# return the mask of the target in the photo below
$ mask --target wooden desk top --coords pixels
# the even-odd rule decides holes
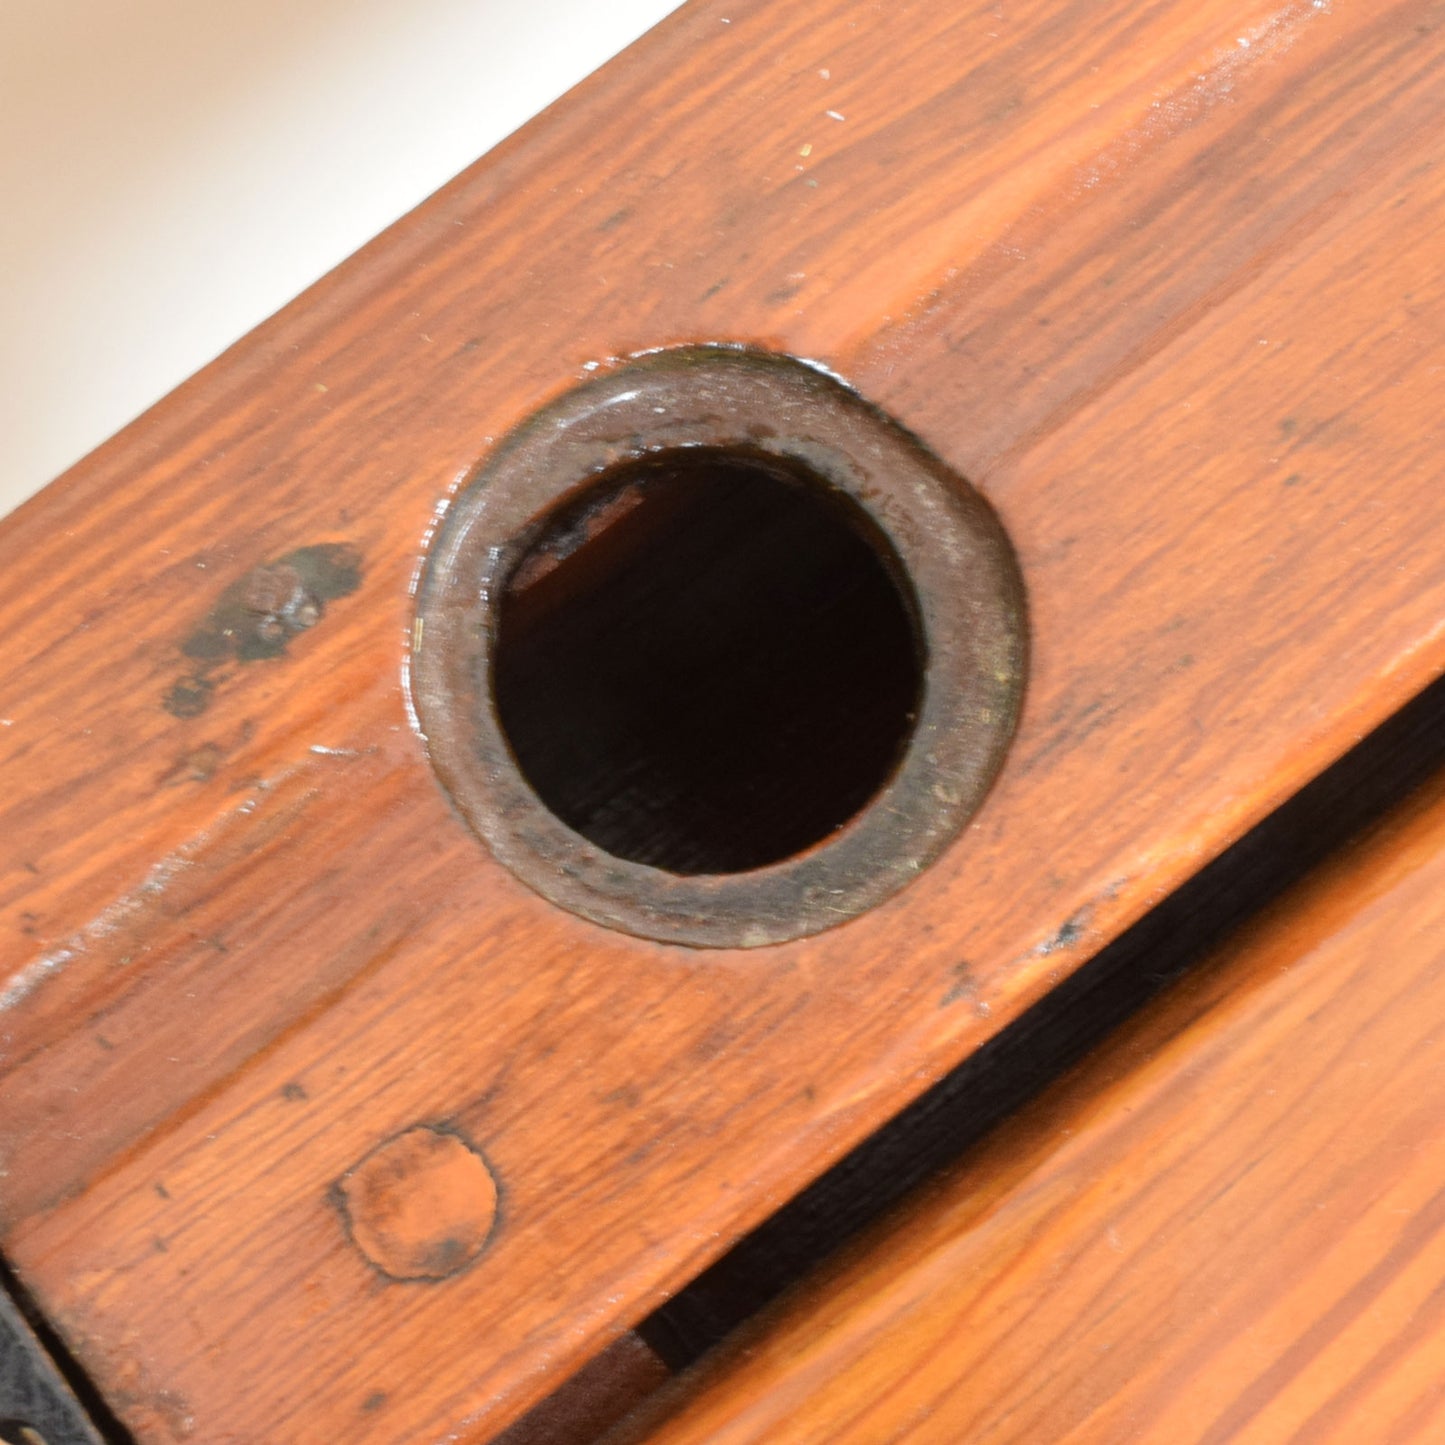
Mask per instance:
[[[924,0],[696,0],[0,526],[0,1246],[140,1441],[425,1443],[488,1439],[1044,993],[1445,668],[1445,510],[1439,506],[1445,281],[1440,235],[1444,9],[1436,0],[1383,4],[1034,0],[964,12]],[[909,429],[989,500],[1014,543],[1027,589],[1032,668],[1017,736],[983,810],[916,884],[853,923],[771,949],[700,952],[597,928],[541,900],[492,859],[446,804],[409,711],[406,683],[416,573],[437,518],[502,436],[576,382],[638,351],[694,341],[745,342],[820,362]],[[468,1214],[464,1270],[397,1282],[359,1250],[338,1201],[364,1164],[415,1130],[464,1141],[497,1187],[495,1221]],[[308,548],[338,566],[317,624],[251,661],[225,649],[198,674],[193,643],[233,593]],[[407,1153],[441,1198],[456,1184],[441,1145]]]

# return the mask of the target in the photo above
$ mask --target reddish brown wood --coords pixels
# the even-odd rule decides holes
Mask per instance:
[[[30,1286],[141,1439],[423,1442],[492,1434],[1213,854],[1445,665],[1445,518],[1438,508],[1442,17],[1435,0],[1373,5],[1026,1],[1005,11],[838,0],[698,0],[98,452],[1,528],[0,903],[5,923],[0,1022],[0,1239]],[[1029,588],[1034,655],[1022,726],[999,783],[970,830],[909,891],[847,927],[773,950],[705,956],[603,932],[543,904],[488,859],[445,806],[408,717],[403,680],[414,574],[436,511],[505,431],[594,366],[648,347],[695,340],[747,340],[827,362],[983,489],[1013,536]],[[480,1148],[501,1186],[501,1220],[480,1260],[445,1283],[385,1283],[349,1241],[332,1186],[383,1141],[417,1125],[454,1128]],[[362,581],[274,659],[217,665],[208,709],[180,718],[161,704],[196,666],[179,651],[231,588],[320,543],[358,549]]]
[[[1280,1441],[1428,1445],[1445,1431],[1445,1094],[1445,783],[1438,782],[1387,830],[1322,872],[979,1149],[903,1218],[868,1241],[849,1265],[805,1290],[704,1379],[684,1379],[652,1407],[673,1417],[655,1429],[619,1432],[658,1445],[895,1441],[1172,1445]]]

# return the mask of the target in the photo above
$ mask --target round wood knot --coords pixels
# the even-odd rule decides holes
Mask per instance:
[[[353,1242],[375,1269],[394,1280],[439,1280],[453,1277],[468,1268],[485,1250],[497,1217],[498,1192],[495,1179],[482,1155],[458,1135],[430,1126],[416,1126],[381,1144],[344,1175],[337,1185],[339,1200]]]

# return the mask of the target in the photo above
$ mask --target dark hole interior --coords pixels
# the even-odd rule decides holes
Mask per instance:
[[[908,741],[921,693],[923,662],[910,585],[893,548],[854,503],[801,465],[762,454],[690,447],[616,468],[545,519],[510,577],[500,607],[492,677],[498,716],[522,772],[542,801],[566,824],[614,856],[685,875],[736,873],[779,862],[821,842],[856,815],[889,779]]]

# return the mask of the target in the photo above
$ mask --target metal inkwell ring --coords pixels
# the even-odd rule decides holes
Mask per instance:
[[[420,589],[410,668],[414,701],[435,770],[462,817],[504,865],[545,898],[594,922],[644,937],[698,947],[761,947],[844,923],[906,886],[949,845],[985,796],[1011,739],[1025,678],[1026,632],[1022,582],[1010,543],[988,503],[900,426],[833,377],[793,358],[737,347],[697,346],[649,354],[575,388],[525,421],[498,445],[452,505],[428,557]]]

